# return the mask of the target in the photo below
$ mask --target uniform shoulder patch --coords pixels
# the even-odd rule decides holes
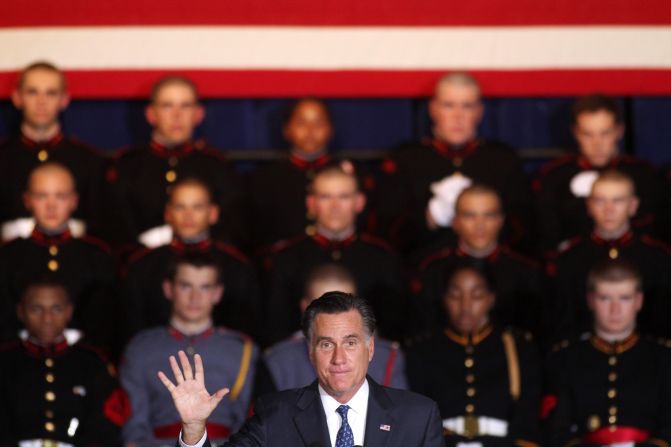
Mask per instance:
[[[229,255],[239,261],[245,264],[249,264],[249,260],[245,254],[236,247],[230,244],[225,243],[220,241],[215,241],[214,245],[216,249]]]
[[[386,241],[382,239],[372,235],[365,233],[359,234],[359,239],[363,242],[372,245],[376,246],[383,249],[388,252],[393,252],[393,249],[390,244]]]
[[[216,328],[216,334],[222,337],[229,338],[233,339],[242,343],[253,342],[252,337],[243,332],[226,327],[220,326]]]
[[[648,235],[641,235],[640,238],[641,242],[646,245],[658,248],[664,251],[667,255],[671,255],[671,246],[664,242],[665,241],[658,240]]]
[[[84,235],[80,239],[85,242],[89,244],[97,247],[103,251],[108,255],[112,255],[112,250],[108,244],[102,240],[92,236]]]
[[[422,260],[419,264],[418,269],[420,272],[425,270],[432,264],[446,258],[450,257],[454,252],[454,250],[448,247],[446,247],[428,256]]]
[[[301,235],[294,238],[281,240],[276,242],[272,245],[268,251],[268,255],[273,255],[281,252],[291,247],[308,238],[309,237],[305,235]]]

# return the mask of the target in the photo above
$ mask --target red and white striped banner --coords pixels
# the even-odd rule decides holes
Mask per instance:
[[[337,0],[300,0],[265,2],[246,0],[120,0],[112,2],[25,0],[9,0],[0,7],[0,88],[3,95],[10,93],[18,69],[35,60],[48,59],[67,70],[73,95],[82,98],[145,97],[152,82],[165,73],[183,73],[195,79],[205,97],[271,97],[307,95],[364,97],[429,95],[437,76],[451,70],[470,70],[481,80],[486,96],[571,95],[594,91],[634,95],[671,94],[671,3],[667,0],[557,0],[548,3],[535,0],[470,0],[461,4],[445,0]]]

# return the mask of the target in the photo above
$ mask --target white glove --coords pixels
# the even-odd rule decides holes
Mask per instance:
[[[451,175],[431,184],[431,190],[434,195],[430,200],[428,206],[429,211],[433,220],[438,226],[445,227],[450,227],[455,214],[455,205],[458,197],[461,192],[472,184],[472,180],[462,175]]]
[[[590,171],[583,171],[575,175],[572,179],[570,183],[570,188],[575,197],[585,198],[589,196],[591,192],[592,186],[600,174],[596,171],[592,170]]]

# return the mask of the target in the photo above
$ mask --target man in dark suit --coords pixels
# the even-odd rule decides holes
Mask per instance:
[[[319,379],[308,387],[285,391],[260,398],[255,405],[255,414],[240,431],[229,439],[227,446],[320,446],[351,447],[359,445],[395,447],[418,446],[444,446],[438,410],[435,402],[413,393],[382,387],[366,375],[374,350],[375,317],[366,301],[342,292],[330,292],[309,304],[303,318],[303,331],[309,343],[310,356]],[[182,420],[181,446],[209,446],[205,429],[206,419],[229,390],[222,389],[211,395],[205,390],[202,360],[199,355],[194,356],[195,375],[185,354],[180,352],[181,369],[174,357],[170,356],[170,362],[177,384],[173,384],[162,371],[158,376],[171,393]]]

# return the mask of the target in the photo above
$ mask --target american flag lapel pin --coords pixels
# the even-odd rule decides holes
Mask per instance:
[[[379,428],[380,430],[389,432],[391,430],[391,426],[386,424],[381,424]]]

